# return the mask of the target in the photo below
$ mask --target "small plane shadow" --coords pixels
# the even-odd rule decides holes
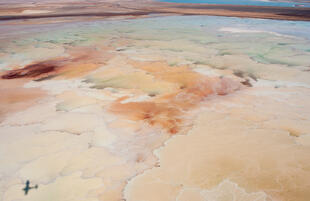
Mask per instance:
[[[31,181],[27,180],[25,186],[26,184],[25,188],[22,189],[24,192],[26,196],[30,190],[33,189],[38,189],[38,185],[32,186],[30,186],[30,182]]]

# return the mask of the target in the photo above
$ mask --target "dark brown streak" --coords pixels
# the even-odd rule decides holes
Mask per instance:
[[[46,62],[39,62],[41,63],[32,64],[20,69],[12,70],[1,76],[2,79],[9,79],[28,78],[34,78],[44,74],[49,74],[47,73],[53,72],[59,67],[57,64]]]

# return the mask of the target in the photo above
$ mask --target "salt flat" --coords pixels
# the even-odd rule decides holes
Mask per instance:
[[[308,201],[310,180],[310,118],[310,53],[309,22],[205,16],[149,16],[144,19],[112,19],[48,21],[2,21],[0,28],[0,93],[0,199],[4,201],[26,200],[37,201],[45,200],[58,201],[78,200],[133,201],[203,200],[226,201],[231,200],[258,201]],[[28,179],[32,185],[38,184],[38,189],[31,189],[26,196],[23,190]]]

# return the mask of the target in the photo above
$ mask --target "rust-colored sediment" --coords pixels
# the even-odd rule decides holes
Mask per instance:
[[[46,62],[41,62],[33,64],[28,65],[20,69],[12,70],[7,72],[3,75],[0,77],[3,79],[9,79],[28,78],[35,78],[53,73],[60,67],[59,62],[55,61],[44,61]]]
[[[133,102],[121,104],[121,99],[114,103],[110,108],[112,112],[123,115],[127,117],[132,120],[142,120],[146,122],[152,126],[158,125],[166,129],[169,133],[173,134],[177,133],[180,129],[180,125],[182,122],[181,116],[182,114],[181,110],[175,107],[172,107],[167,101],[167,104],[163,103],[149,102]]]
[[[151,126],[159,126],[171,134],[175,134],[182,130],[182,128],[185,122],[184,117],[187,111],[194,108],[209,95],[225,95],[239,89],[241,85],[229,79],[216,77],[217,78],[210,78],[192,71],[187,66],[174,67],[170,67],[166,64],[158,62],[146,64],[135,62],[136,67],[144,70],[153,75],[155,79],[171,82],[178,85],[179,89],[172,93],[163,94],[157,97],[154,97],[149,101],[121,103],[129,97],[123,97],[113,103],[110,109],[113,112],[127,117],[128,119],[137,121],[140,120],[147,122]]]

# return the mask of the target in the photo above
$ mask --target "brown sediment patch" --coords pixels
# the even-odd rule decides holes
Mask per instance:
[[[235,76],[242,78],[244,78],[244,72],[243,72],[239,70],[234,70],[233,73]]]
[[[217,77],[211,78],[205,76],[198,73],[194,72],[187,66],[171,67],[162,62],[132,62],[136,68],[143,69],[152,75],[156,81],[159,80],[173,83],[179,86],[181,86],[171,93],[167,93],[154,97],[150,101],[132,102],[122,102],[127,100],[129,97],[122,97],[111,105],[110,110],[115,113],[126,117],[131,120],[137,121],[142,120],[152,126],[159,126],[171,134],[175,134],[181,131],[186,122],[184,117],[187,111],[194,108],[209,95],[225,95],[239,89],[241,85],[229,79]]]
[[[44,61],[35,62],[24,67],[17,69],[10,70],[5,72],[1,75],[1,79],[22,79],[20,78],[28,79],[32,79],[36,81],[42,81],[55,78],[59,76],[67,78],[72,78],[82,76],[97,68],[101,64],[109,57],[101,57],[98,59],[94,59],[94,55],[98,55],[98,52],[92,51],[87,51],[88,53],[87,55],[80,53],[83,51],[77,48],[79,50],[72,51],[71,57],[65,58],[56,58]],[[83,52],[86,50],[84,48]]]
[[[252,85],[249,79],[247,78],[245,78],[247,76],[251,78],[256,81],[257,81],[257,79],[253,74],[249,74],[244,72],[240,70],[233,70],[233,74],[238,77],[240,78],[244,78],[245,79],[244,80],[240,82],[242,84],[248,87],[252,87]]]
[[[59,62],[53,61],[43,61],[45,62],[41,62],[33,64],[28,65],[20,69],[12,70],[5,73],[5,74],[0,77],[3,79],[9,79],[28,78],[36,78],[43,75],[48,76],[48,74],[54,73],[59,67],[60,67]]]
[[[246,85],[244,86],[252,87],[252,85],[249,80],[250,79],[245,79],[245,80],[240,83],[244,85]]]
[[[31,64],[19,69],[16,69],[5,72],[1,77],[3,79],[13,79],[28,78],[33,79],[36,81],[42,81],[55,78],[55,77],[60,76],[67,78],[79,77],[97,68],[98,66],[97,64],[89,63],[79,63],[74,60],[64,59],[55,59]]]

